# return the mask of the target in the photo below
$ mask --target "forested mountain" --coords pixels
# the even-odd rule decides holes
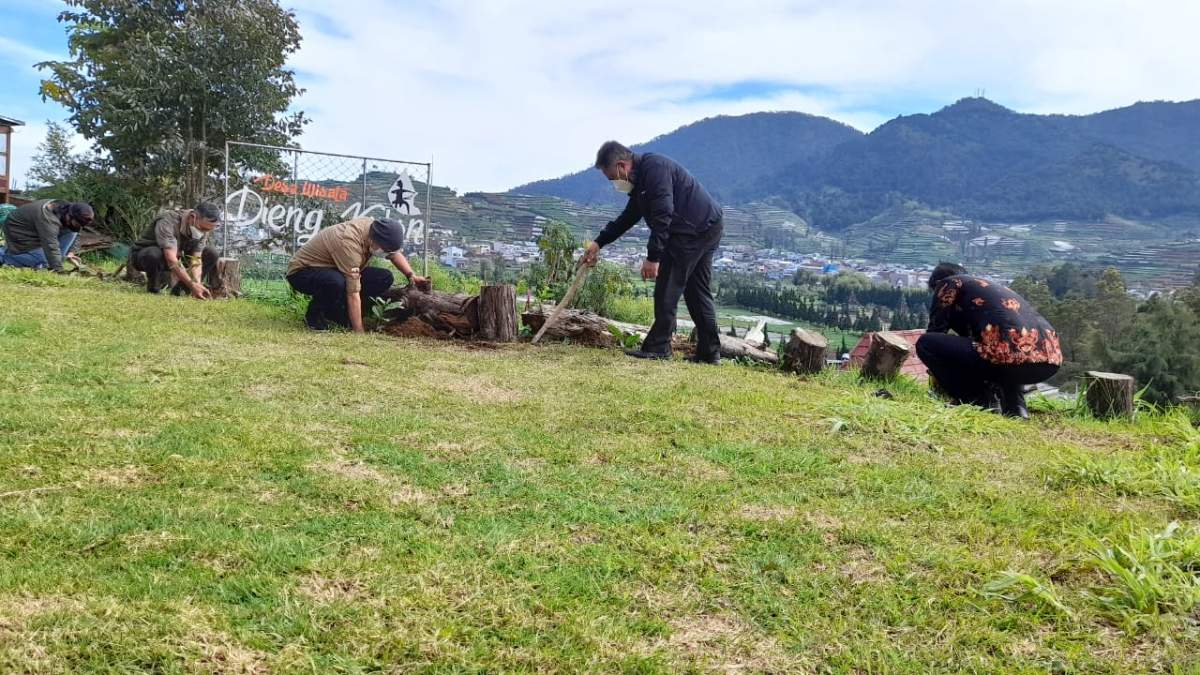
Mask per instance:
[[[846,141],[861,137],[862,133],[840,122],[797,112],[774,112],[709,118],[632,147],[637,152],[659,152],[680,161],[719,199],[726,202],[750,201],[750,193],[758,193],[757,183],[797,162],[814,160]],[[599,172],[591,168],[559,178],[535,182],[514,188],[511,193],[555,196],[582,203],[623,203],[624,197],[617,194]],[[606,139],[596,139],[596,148]]]
[[[830,120],[791,113],[769,113],[703,120],[637,148],[668,153],[689,167],[711,191],[728,203],[777,198],[818,227],[832,231],[869,219],[897,202],[913,200],[935,208],[982,219],[1096,218],[1109,214],[1132,218],[1161,218],[1183,213],[1200,214],[1200,101],[1140,103],[1124,108],[1083,116],[1021,114],[982,98],[965,98],[934,113],[899,116],[865,135]],[[598,172],[592,171],[515,188],[513,192],[552,195],[585,202],[611,203],[615,196]]]

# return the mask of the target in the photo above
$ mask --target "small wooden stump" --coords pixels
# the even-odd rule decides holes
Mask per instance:
[[[879,331],[871,334],[870,345],[861,369],[862,376],[871,379],[892,379],[897,375],[910,353],[911,348],[907,340],[897,334],[885,331]]]
[[[482,286],[478,305],[479,337],[483,339],[498,342],[511,342],[517,340],[516,295],[514,286],[505,284]]]
[[[785,348],[782,363],[783,370],[798,374],[811,374],[819,372],[824,368],[827,355],[828,340],[822,335],[799,328],[795,328],[792,332],[788,343]]]
[[[1121,418],[1132,418],[1134,410],[1135,379],[1127,375],[1096,371],[1087,371],[1084,378],[1086,387],[1086,402],[1091,413],[1099,419]]]
[[[220,258],[217,263],[214,282],[212,289],[214,297],[227,298],[234,298],[242,296],[241,285],[240,258]]]

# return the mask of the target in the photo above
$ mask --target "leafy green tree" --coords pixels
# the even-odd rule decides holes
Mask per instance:
[[[37,187],[54,186],[65,182],[75,175],[80,167],[81,159],[74,154],[71,144],[70,134],[65,126],[53,121],[47,121],[47,133],[45,138],[38,146],[31,162],[29,177]]]
[[[67,26],[70,60],[44,62],[37,66],[50,74],[41,84],[42,97],[67,107],[72,125],[98,149],[110,167],[121,174],[153,185],[161,195],[191,203],[206,194],[206,183],[222,170],[224,145],[226,140],[246,140],[278,145],[287,145],[307,121],[302,113],[288,110],[301,90],[295,83],[293,71],[285,67],[287,57],[298,49],[301,37],[294,15],[272,0],[65,0],[70,8],[58,16]]]
[[[1136,301],[1129,295],[1124,279],[1117,269],[1111,267],[1104,270],[1095,285],[1095,326],[1103,340],[1113,341],[1132,325],[1137,305]]]
[[[1111,343],[1099,341],[1099,360],[1105,369],[1134,376],[1140,384],[1146,386],[1148,400],[1161,405],[1177,401],[1180,396],[1200,391],[1200,320],[1186,303],[1156,295],[1139,307],[1131,328]]]

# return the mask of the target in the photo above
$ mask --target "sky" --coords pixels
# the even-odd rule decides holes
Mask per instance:
[[[990,99],[1020,112],[1085,114],[1147,100],[1200,99],[1199,0],[801,0],[685,1],[539,0],[281,0],[296,13],[305,39],[290,63],[306,92],[295,104],[314,120],[298,140],[305,149],[432,162],[434,182],[463,191],[496,191],[590,167],[597,146],[610,138],[637,144],[704,117],[786,109],[827,116],[867,132],[898,115],[931,112],[980,90]],[[66,57],[66,36],[55,16],[64,8],[59,0],[4,0],[0,8],[0,114],[28,122],[14,136],[14,179],[19,186],[48,120],[65,120],[65,109],[39,99],[37,61]]]

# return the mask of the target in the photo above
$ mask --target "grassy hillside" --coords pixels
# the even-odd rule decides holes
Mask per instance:
[[[1190,528],[1200,507],[1200,436],[1180,417],[1149,416],[1134,424],[1103,424],[1049,411],[1025,425],[966,408],[942,408],[915,385],[897,384],[891,401],[841,375],[806,381],[745,367],[633,362],[608,351],[559,346],[474,349],[460,345],[305,332],[287,311],[244,301],[198,303],[85,280],[2,269],[0,284],[0,672],[192,672],[559,671],[942,672],[987,671],[1125,672],[1200,668],[1196,622],[1200,537]]]

